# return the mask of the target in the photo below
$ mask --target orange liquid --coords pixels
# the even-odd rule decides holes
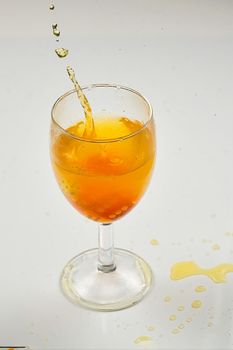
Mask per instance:
[[[102,117],[95,120],[95,133],[89,137],[88,141],[84,139],[80,140],[73,138],[69,135],[57,130],[55,124],[52,128],[51,158],[56,177],[61,189],[66,197],[79,212],[93,220],[105,223],[113,221],[121,217],[131,210],[137,203],[145,191],[151,176],[153,168],[155,156],[155,147],[153,123],[152,121],[142,130],[138,133],[125,139],[117,140],[114,142],[107,142],[107,139],[114,139],[124,137],[137,131],[144,126],[138,121],[134,121],[124,117]],[[73,126],[69,127],[66,131],[75,136],[82,137],[85,126],[84,122],[80,122]],[[97,138],[98,142],[90,142],[96,140]]]

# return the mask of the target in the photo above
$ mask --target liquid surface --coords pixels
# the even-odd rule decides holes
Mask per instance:
[[[233,264],[223,263],[216,266],[212,268],[202,268],[198,266],[195,262],[189,261],[187,262],[180,262],[173,265],[171,269],[171,273],[170,275],[171,279],[176,280],[182,279],[188,277],[196,275],[204,275],[210,278],[213,282],[218,283],[223,283],[227,281],[226,274],[230,272],[233,272]]]
[[[82,137],[85,126],[83,120],[67,129],[70,135],[56,133],[56,130],[52,130],[52,140],[51,155],[53,166],[57,180],[64,194],[74,207],[84,215],[96,221],[103,222],[111,222],[121,217],[131,210],[137,203],[145,191],[150,179],[152,173],[154,161],[154,135],[150,128],[144,128],[137,134],[126,139],[120,139],[115,142],[96,143],[94,142],[85,142],[84,139],[78,140],[71,137],[70,134],[75,136]],[[101,141],[99,140],[114,139],[124,137],[144,127],[139,121],[134,121],[124,116],[118,117],[95,117],[95,134],[91,135],[88,139]]]

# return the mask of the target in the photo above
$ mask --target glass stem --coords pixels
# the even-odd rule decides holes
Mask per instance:
[[[98,252],[98,270],[104,272],[111,272],[115,270],[116,266],[114,261],[114,257],[113,230],[112,225],[111,223],[108,223],[104,224],[99,224],[98,229],[98,245],[99,243]]]

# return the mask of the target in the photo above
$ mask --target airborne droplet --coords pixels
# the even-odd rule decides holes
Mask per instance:
[[[60,36],[60,31],[57,24],[52,24],[53,34],[58,37]]]
[[[65,58],[68,54],[69,53],[68,49],[62,48],[59,48],[55,49],[55,51],[58,57],[63,58]]]

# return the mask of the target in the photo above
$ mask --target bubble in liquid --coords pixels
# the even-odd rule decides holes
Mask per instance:
[[[122,213],[121,210],[119,210],[115,211],[116,216],[117,215],[120,215]]]
[[[124,206],[120,209],[123,211],[127,211],[128,207],[129,206]]]
[[[112,214],[108,216],[111,220],[112,219],[116,218],[116,215]]]

